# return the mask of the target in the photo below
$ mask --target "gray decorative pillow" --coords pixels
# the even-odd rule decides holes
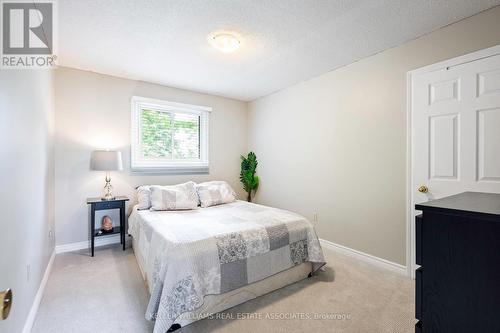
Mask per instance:
[[[151,186],[151,210],[159,211],[168,210],[186,210],[197,209],[198,205],[198,198],[194,181],[172,186]]]
[[[208,207],[216,205],[234,202],[236,199],[236,195],[234,191],[228,183],[224,181],[212,181],[198,184],[196,187],[200,201],[201,207]]]

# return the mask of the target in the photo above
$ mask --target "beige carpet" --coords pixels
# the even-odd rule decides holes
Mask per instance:
[[[414,332],[414,284],[412,280],[380,269],[350,257],[324,250],[328,263],[326,270],[318,275],[228,310],[224,314],[224,318],[205,319],[185,327],[178,333],[197,332],[323,332]],[[32,332],[39,333],[60,332],[151,332],[153,325],[143,318],[149,296],[143,282],[132,249],[122,252],[117,246],[98,249],[93,259],[84,252],[57,255]],[[316,314],[330,317],[319,319],[299,319],[298,316],[311,317]],[[231,319],[239,316],[253,316],[247,319]],[[268,319],[286,315],[288,319]]]

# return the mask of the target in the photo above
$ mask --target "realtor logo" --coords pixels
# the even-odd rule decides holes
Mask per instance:
[[[37,2],[2,1],[2,55],[1,68],[49,68],[55,65],[54,44],[54,3],[49,1]]]

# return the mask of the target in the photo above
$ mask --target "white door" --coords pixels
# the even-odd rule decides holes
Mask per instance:
[[[412,207],[417,203],[466,191],[472,191],[500,193],[500,54],[422,74],[412,75]],[[415,213],[413,209],[412,226]],[[411,263],[415,263],[413,254]]]

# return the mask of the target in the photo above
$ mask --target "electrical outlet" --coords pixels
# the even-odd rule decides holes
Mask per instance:
[[[26,267],[26,281],[29,282],[30,280],[30,264],[27,264]]]
[[[318,222],[318,215],[315,211],[313,214],[313,222]]]

